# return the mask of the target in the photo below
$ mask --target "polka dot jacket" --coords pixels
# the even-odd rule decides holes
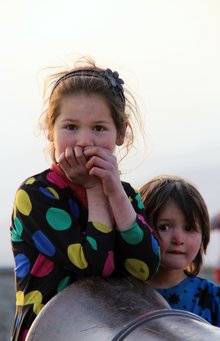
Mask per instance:
[[[11,240],[15,263],[16,291],[16,309],[12,340],[24,341],[29,329],[35,318],[39,313],[44,305],[57,293],[76,280],[89,275],[98,275],[107,277],[116,273],[117,268],[121,268],[141,280],[148,280],[156,271],[159,264],[159,246],[146,222],[143,203],[140,198],[140,194],[127,183],[122,183],[124,188],[137,214],[136,221],[131,229],[121,233],[97,222],[88,221],[88,214],[86,194],[84,189],[71,183],[57,165],[53,164],[51,168],[29,178],[19,187],[15,197],[11,229]]]
[[[198,315],[210,323],[215,326],[220,327],[220,286],[216,285],[209,280],[198,277],[189,277],[184,280],[178,285],[167,289],[156,289],[167,301],[173,309],[185,310]]]

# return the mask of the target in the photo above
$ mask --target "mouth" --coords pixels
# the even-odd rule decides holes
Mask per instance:
[[[175,251],[170,251],[167,253],[178,255],[184,255],[185,253],[181,251],[177,251],[173,250]]]

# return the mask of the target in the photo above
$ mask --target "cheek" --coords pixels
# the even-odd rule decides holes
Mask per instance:
[[[198,253],[201,246],[202,240],[201,236],[196,238],[190,238],[190,240],[188,242],[188,248],[190,253],[191,253],[195,258]]]
[[[64,151],[65,151],[66,147],[71,146],[73,146],[72,140],[71,142],[67,135],[65,134],[63,134],[59,132],[54,134],[54,143],[56,151],[60,153]]]
[[[101,140],[103,141],[99,140],[97,141],[96,145],[100,147],[104,148],[108,150],[112,153],[114,152],[116,145],[116,140],[111,138],[108,139],[104,138]]]
[[[166,251],[168,247],[168,242],[161,239],[158,239],[159,245],[160,245],[161,255],[163,255]]]

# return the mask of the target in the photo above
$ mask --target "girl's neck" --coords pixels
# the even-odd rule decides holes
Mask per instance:
[[[169,288],[179,284],[181,282],[187,277],[183,270],[171,270],[164,268],[160,267],[158,271],[151,280],[148,281],[148,283],[151,287],[156,288]]]

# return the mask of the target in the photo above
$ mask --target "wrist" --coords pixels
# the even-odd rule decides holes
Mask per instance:
[[[85,186],[84,187],[87,194],[88,195],[94,196],[93,195],[97,196],[97,194],[102,194],[104,195],[102,183],[101,185],[101,182],[98,182],[94,183],[88,184]]]

